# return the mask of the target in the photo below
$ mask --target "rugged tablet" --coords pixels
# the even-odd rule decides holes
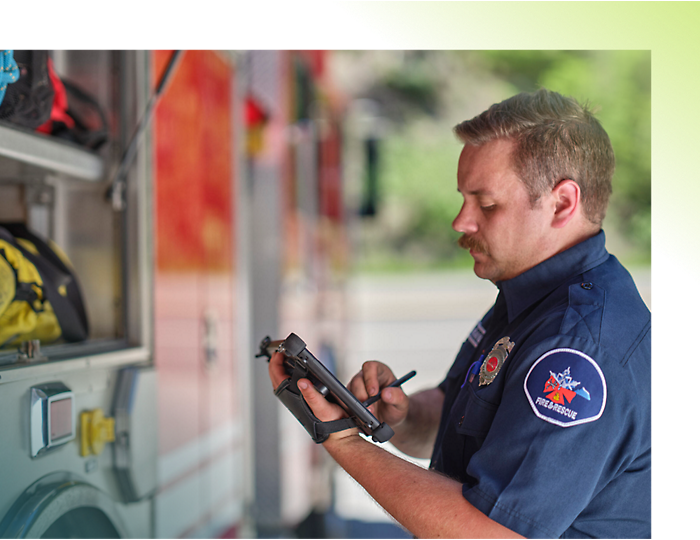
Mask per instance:
[[[371,436],[374,441],[382,443],[390,439],[394,433],[391,427],[379,421],[306,347],[305,342],[292,332],[284,341],[271,341],[268,336],[260,343],[260,352],[257,357],[264,356],[270,359],[275,352],[282,352],[285,357],[285,369],[291,377],[282,382],[274,393],[296,417],[307,430],[315,442],[319,443],[325,441],[330,433],[357,426],[366,436]],[[313,414],[301,395],[296,382],[301,378],[307,378],[327,400],[340,406],[346,411],[349,417],[330,422],[322,422]]]

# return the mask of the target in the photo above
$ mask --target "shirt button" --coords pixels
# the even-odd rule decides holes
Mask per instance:
[[[581,287],[586,290],[590,290],[593,288],[593,284],[589,282],[583,282],[585,283],[581,283]]]

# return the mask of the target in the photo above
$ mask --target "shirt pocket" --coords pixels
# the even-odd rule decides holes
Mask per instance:
[[[474,389],[472,385],[467,385],[465,389],[468,393],[468,398],[465,404],[462,417],[458,420],[456,428],[457,433],[468,437],[472,437],[478,441],[480,446],[490,429],[499,405],[485,401],[480,398]]]

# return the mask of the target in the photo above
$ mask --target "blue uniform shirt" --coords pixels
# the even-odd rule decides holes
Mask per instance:
[[[463,483],[463,496],[487,516],[526,537],[651,537],[651,370],[650,315],[630,275],[605,248],[605,235],[601,233],[547,260],[515,278],[497,284],[500,291],[496,302],[464,343],[445,380],[440,385],[446,396],[431,466]]]

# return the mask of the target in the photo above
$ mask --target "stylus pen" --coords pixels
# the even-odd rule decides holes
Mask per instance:
[[[386,387],[398,387],[416,375],[416,371],[412,371],[407,374],[399,379],[396,380]],[[372,396],[362,403],[364,407],[368,407],[377,401],[381,398],[381,392],[380,392],[374,396]]]

